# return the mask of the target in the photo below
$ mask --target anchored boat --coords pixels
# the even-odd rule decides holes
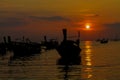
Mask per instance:
[[[68,63],[68,62],[72,64],[72,63],[76,62],[76,60],[80,59],[80,55],[81,49],[79,46],[80,40],[79,42],[79,37],[78,40],[74,41],[70,40],[67,40],[67,30],[65,29],[63,29],[63,36],[64,36],[63,40],[57,48],[56,48],[58,52],[61,57],[61,60],[59,61],[62,61],[66,63]]]

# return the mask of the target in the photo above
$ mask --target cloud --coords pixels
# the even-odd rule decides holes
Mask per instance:
[[[15,17],[3,17],[5,18],[0,18],[0,27],[9,27],[22,26],[27,24],[27,23],[24,19]]]
[[[32,19],[42,20],[51,21],[69,21],[71,20],[60,16],[54,16],[48,17],[44,17],[32,16],[28,16]]]
[[[48,16],[50,17],[46,16],[35,16],[25,13],[19,12],[15,12],[9,11],[9,12],[4,10],[0,10],[0,27],[16,27],[23,26],[36,21],[46,21],[53,22],[57,21],[58,22],[62,21],[67,22],[72,21],[70,19],[65,17],[59,16]]]
[[[99,17],[100,15],[96,13],[93,13],[93,11],[88,9],[85,9],[80,11],[81,14],[80,15],[84,17]]]
[[[86,17],[99,17],[99,15],[97,14],[81,14],[81,16]]]

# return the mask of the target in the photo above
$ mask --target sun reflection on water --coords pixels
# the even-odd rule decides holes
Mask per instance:
[[[92,48],[91,43],[90,41],[86,41],[85,44],[85,65],[90,66],[92,65],[92,61],[91,58],[92,54],[91,53],[92,51],[91,46]]]
[[[83,77],[86,79],[91,79],[93,76],[92,71],[93,71],[91,66],[93,65],[92,62],[92,42],[90,41],[85,41],[85,44],[84,49],[85,47],[84,51],[85,49],[83,59],[83,63],[85,66],[83,69],[84,73],[83,71]]]

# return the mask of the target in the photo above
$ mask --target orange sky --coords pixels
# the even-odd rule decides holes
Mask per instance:
[[[24,36],[28,37],[33,40],[39,41],[44,37],[42,36],[46,35],[50,38],[55,38],[62,39],[62,31],[61,33],[62,28],[67,28],[69,31],[69,36],[73,36],[76,35],[77,31],[80,30],[81,32],[81,39],[86,40],[94,40],[98,38],[102,38],[105,37],[110,38],[114,38],[118,33],[119,35],[120,23],[120,4],[120,0],[99,0],[101,1],[93,0],[1,0],[0,5],[0,37],[7,36],[5,35],[10,35],[16,38],[16,37],[20,37],[24,35]],[[86,30],[84,29],[86,24],[90,24],[91,29],[90,30]]]

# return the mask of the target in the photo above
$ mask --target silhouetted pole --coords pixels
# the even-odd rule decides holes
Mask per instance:
[[[47,39],[45,35],[44,37],[44,41],[47,42]]]
[[[80,31],[78,31],[78,38],[80,41]]]
[[[7,43],[5,35],[3,38],[5,45]]]
[[[80,44],[80,31],[78,31],[78,37],[77,42],[76,40],[78,47]]]
[[[23,35],[22,39],[23,43],[25,41],[25,37]]]
[[[67,30],[65,29],[63,29],[63,41],[66,41],[67,39]]]
[[[11,38],[12,37],[8,36],[8,43],[11,43]]]

